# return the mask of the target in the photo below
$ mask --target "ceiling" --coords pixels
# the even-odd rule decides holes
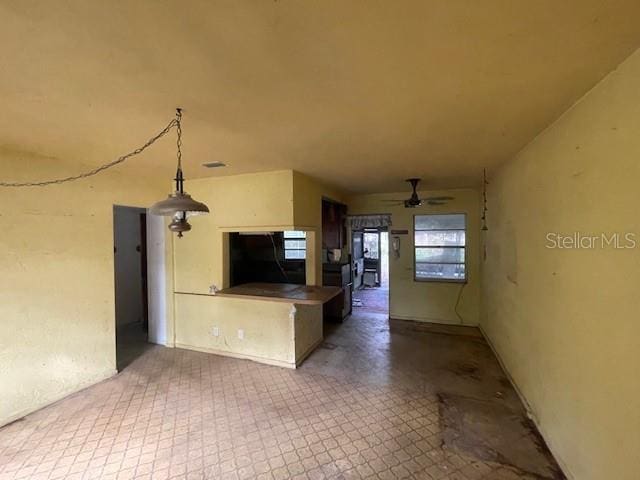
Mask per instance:
[[[84,1],[63,2],[16,0],[0,4],[0,97],[3,103],[0,118],[0,148],[7,152],[26,151],[60,164],[61,173],[72,173],[85,166],[101,164],[140,145],[169,121],[176,106],[184,107],[184,156],[187,178],[292,168],[353,192],[383,192],[407,189],[404,178],[418,176],[425,180],[421,188],[461,187],[478,184],[483,167],[491,168],[511,157],[640,45],[640,3],[636,0],[542,0],[292,1]],[[174,168],[173,139],[163,139],[141,157],[116,168],[170,178]],[[215,160],[229,164],[225,169],[207,170],[200,165]],[[3,172],[0,164],[0,178],[10,180],[12,172]]]

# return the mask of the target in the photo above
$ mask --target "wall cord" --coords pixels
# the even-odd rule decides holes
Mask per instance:
[[[277,248],[272,234],[268,234],[273,246],[274,258],[274,259],[283,275],[286,280],[289,281],[289,278],[286,272],[280,262],[278,258],[277,252]]]
[[[458,309],[459,304],[461,300],[462,294],[463,291],[466,285],[466,281],[465,283],[462,283],[458,293],[457,299],[454,307],[454,311],[456,315],[460,321],[460,324],[464,324],[464,320],[462,316],[459,314]]]

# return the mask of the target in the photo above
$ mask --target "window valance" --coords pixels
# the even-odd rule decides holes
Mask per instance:
[[[366,215],[350,215],[347,217],[348,223],[352,230],[361,230],[365,228],[374,228],[387,227],[392,225],[391,214],[368,214]]]

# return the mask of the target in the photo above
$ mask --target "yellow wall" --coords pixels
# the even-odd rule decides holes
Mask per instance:
[[[491,175],[489,189],[489,230],[487,234],[487,259],[484,265],[484,305],[481,325],[528,404],[550,447],[570,477],[579,480],[635,480],[640,478],[640,334],[638,287],[640,283],[640,218],[638,214],[640,171],[640,55],[638,51],[514,158]],[[547,249],[547,233],[595,235],[628,232],[637,235],[638,246],[633,249]]]
[[[272,302],[217,297],[209,295],[212,284],[220,289],[228,286],[225,242],[229,231],[279,231],[293,229],[311,230],[308,236],[308,255],[314,261],[308,262],[308,284],[320,284],[322,276],[320,263],[321,241],[321,200],[323,195],[340,195],[330,189],[299,173],[288,170],[282,171],[202,179],[189,181],[186,189],[194,198],[207,204],[211,211],[210,215],[192,218],[193,230],[180,239],[174,239],[175,311],[175,343],[179,346],[283,363],[295,363],[322,334],[321,323],[318,331],[317,313],[314,309],[303,307],[295,319],[299,324],[296,333],[301,338],[295,351],[293,341],[293,320],[289,321],[289,313],[283,305]],[[237,329],[245,329],[248,339],[240,342],[237,338]],[[220,327],[220,338],[210,335],[214,325]],[[280,330],[268,335],[261,331],[266,327]]]
[[[59,186],[14,189],[0,188],[2,234],[0,240],[0,425],[19,417],[115,373],[115,327],[113,245],[113,204],[147,207],[166,193],[166,185],[149,184],[144,178],[127,177],[127,166],[122,166],[93,178]],[[5,147],[0,150],[1,177],[5,180],[34,180],[68,175],[82,171],[83,165],[69,165],[56,160]]]
[[[295,364],[294,327],[295,307],[290,303],[198,295],[176,295],[176,347],[200,350],[269,362],[280,365]],[[240,339],[237,334],[239,329],[243,330],[244,338]],[[219,335],[213,336],[213,327],[218,327]]]
[[[0,241],[0,316],[3,320],[0,332],[0,425],[15,419],[115,373],[114,287],[112,210],[114,204],[145,207],[162,198],[169,190],[168,182],[152,184],[138,177],[130,178],[124,166],[90,179],[60,186],[26,189],[0,189],[3,231]],[[192,219],[193,230],[179,240],[171,238],[166,244],[167,284],[170,293],[207,294],[212,283],[222,287],[224,281],[223,232],[250,228],[279,230],[295,227],[294,215],[305,225],[320,230],[320,197],[326,189],[303,175],[295,174],[298,186],[307,185],[298,195],[303,205],[293,210],[294,171],[268,173],[188,181],[187,189],[196,199],[207,202],[212,211],[211,215]],[[0,152],[4,179],[26,180],[62,176],[83,170],[82,165],[68,165],[52,159],[5,147]],[[166,311],[171,318],[175,310],[181,315],[175,325],[171,319],[167,322],[169,346],[177,340],[194,344],[189,335],[198,331],[208,314],[208,306],[202,306],[202,296],[169,294]]]
[[[176,317],[176,346],[178,347],[249,359],[264,363],[293,368],[322,340],[322,315],[320,306],[294,305],[293,303],[268,300],[245,299],[205,295],[190,295],[178,294],[175,299]],[[239,338],[238,330],[242,330],[244,338]],[[218,335],[213,334],[216,327]]]
[[[208,294],[211,284],[221,288],[225,286],[224,243],[223,233],[235,231],[279,231],[297,228],[316,232],[311,237],[315,243],[313,251],[309,250],[315,261],[308,269],[315,275],[307,283],[318,285],[321,281],[321,201],[323,196],[338,200],[345,198],[342,194],[317,182],[309,177],[290,170],[282,171],[192,180],[188,182],[186,189],[194,198],[207,204],[211,211],[210,215],[192,218],[193,230],[180,239],[175,239],[175,286],[177,292]]]
[[[295,355],[296,365],[298,365],[323,341],[323,307],[320,305],[309,305],[297,304],[296,307],[294,328],[295,336]]]
[[[322,199],[325,198],[338,202],[345,202],[346,198],[345,194],[340,190],[324,184],[309,176],[293,171],[293,178],[294,204],[294,216],[296,225],[303,226],[309,226],[315,228],[321,227],[322,223]]]
[[[390,317],[449,324],[477,325],[479,316],[480,273],[479,269],[480,249],[479,196],[477,191],[470,189],[420,192],[420,197],[446,195],[456,197],[446,205],[438,206],[424,205],[414,209],[408,209],[401,205],[396,205],[388,200],[408,198],[409,194],[405,191],[396,193],[353,196],[348,203],[350,214],[392,213],[392,229],[406,229],[410,233],[406,235],[399,235],[401,244],[400,258],[396,258],[390,248],[389,263]],[[435,282],[414,282],[413,223],[414,215],[432,213],[467,213],[467,284]],[[463,288],[457,310],[462,320],[456,315],[455,308],[461,288]],[[389,234],[390,245],[394,235]]]
[[[308,176],[294,171],[293,176],[294,208],[294,218],[295,224],[299,229],[313,230],[312,241],[307,243],[307,284],[322,285],[322,202],[323,198],[338,202],[345,203],[346,196],[340,190],[327,186]]]
[[[188,182],[185,188],[196,200],[206,203],[212,212],[208,215],[195,217],[190,220],[193,230],[179,239],[174,239],[175,259],[175,287],[177,292],[208,294],[210,285],[215,285],[219,288],[225,287],[224,248],[223,235],[225,231],[238,231],[250,229],[266,231],[277,231],[292,228],[294,223],[292,174],[291,170],[274,172],[192,180]]]

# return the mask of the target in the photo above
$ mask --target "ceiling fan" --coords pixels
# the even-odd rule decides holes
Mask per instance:
[[[446,204],[449,201],[454,199],[454,197],[448,196],[433,196],[420,199],[417,190],[418,185],[421,179],[417,178],[412,178],[405,180],[412,185],[412,195],[406,200],[385,200],[385,202],[392,202],[398,205],[404,205],[405,208],[415,208],[421,206],[425,202],[429,205],[433,206]]]

